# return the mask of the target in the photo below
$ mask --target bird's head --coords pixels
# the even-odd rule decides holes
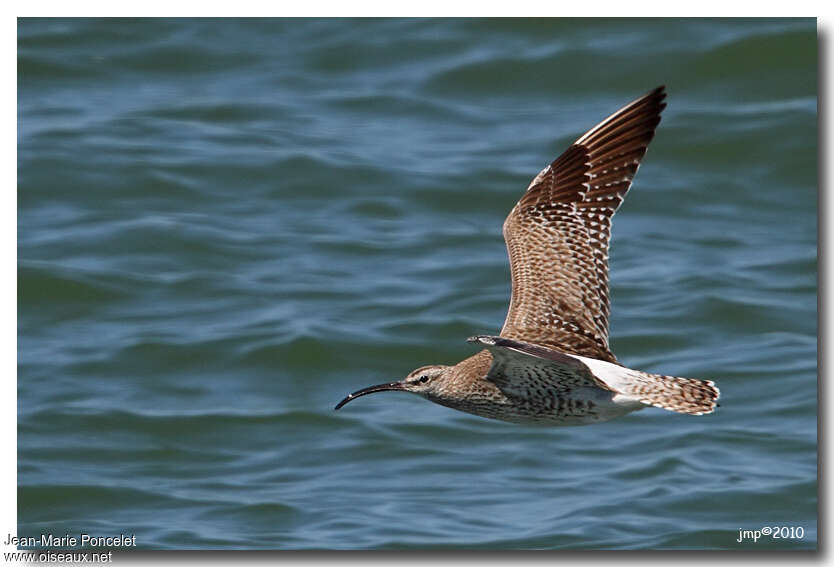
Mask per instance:
[[[438,394],[444,384],[444,379],[449,366],[439,365],[429,365],[415,369],[400,381],[381,384],[367,387],[351,393],[337,404],[334,408],[337,410],[354,399],[364,395],[382,391],[404,391],[414,393],[426,397]]]

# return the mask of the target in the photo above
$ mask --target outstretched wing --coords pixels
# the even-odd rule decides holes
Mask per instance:
[[[587,365],[572,356],[547,348],[532,344],[507,338],[481,335],[468,338],[469,342],[482,343],[492,353],[492,363],[485,379],[492,382],[506,395],[521,399],[532,399],[542,396],[542,392],[569,392],[578,388],[590,387],[613,391],[609,386],[595,377]]]
[[[658,125],[666,94],[662,85],[616,112],[582,136],[558,158],[537,175],[505,221],[503,231],[509,255],[512,278],[512,297],[501,335],[592,358],[617,362],[609,349],[608,336],[610,306],[608,284],[608,251],[612,216],[621,204]]]

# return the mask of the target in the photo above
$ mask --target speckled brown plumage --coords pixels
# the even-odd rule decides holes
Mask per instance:
[[[608,347],[608,326],[610,307],[608,284],[608,251],[612,216],[622,202],[657,127],[666,95],[663,87],[659,87],[615,113],[580,138],[559,157],[537,175],[505,221],[503,231],[510,260],[512,280],[512,298],[501,336],[516,338],[571,353],[614,362],[616,358]]]

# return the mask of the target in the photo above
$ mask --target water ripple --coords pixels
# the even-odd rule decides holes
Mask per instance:
[[[134,533],[143,549],[814,549],[817,536],[817,129],[816,25],[814,20],[279,20],[21,20],[18,27],[18,533]],[[669,85],[669,106],[634,187],[615,222],[611,251],[612,347],[625,364],[652,371],[715,379],[723,392],[718,413],[696,419],[651,408],[592,428],[517,427],[448,410],[407,394],[390,392],[357,400],[335,414],[332,407],[346,392],[397,378],[426,363],[452,364],[475,352],[465,337],[498,331],[506,312],[511,284],[500,224],[532,177],[599,117],[661,82]],[[738,531],[769,523],[805,527],[805,539],[738,543]]]

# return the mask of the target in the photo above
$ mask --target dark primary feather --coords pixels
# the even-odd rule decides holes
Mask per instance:
[[[617,362],[608,345],[608,330],[610,307],[608,284],[608,251],[612,216],[621,204],[658,125],[666,94],[663,87],[658,87],[610,116],[581,137],[537,176],[504,222],[504,233],[512,272],[512,297],[501,335],[588,357]]]

